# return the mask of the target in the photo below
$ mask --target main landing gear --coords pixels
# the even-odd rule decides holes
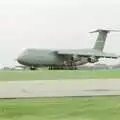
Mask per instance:
[[[68,65],[70,66],[62,65],[53,65],[55,66],[52,65],[47,68],[50,70],[77,70],[77,66],[72,66]]]

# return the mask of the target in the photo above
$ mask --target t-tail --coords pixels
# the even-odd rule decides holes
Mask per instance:
[[[112,31],[116,32],[120,32],[120,31],[116,30],[110,30],[98,29],[98,30],[90,32],[91,33],[98,32],[98,36],[94,46],[93,49],[100,50],[98,51],[103,51],[105,44],[107,36],[108,33]]]

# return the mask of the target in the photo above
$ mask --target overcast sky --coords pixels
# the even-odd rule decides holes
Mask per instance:
[[[81,0],[18,0],[0,0],[0,54],[1,56],[0,61],[0,65],[10,65],[14,63],[14,59],[21,53],[23,49],[28,48],[50,48],[54,49],[69,48],[74,48],[78,49],[83,48],[88,48],[93,46],[96,39],[97,35],[96,33],[92,34],[88,33],[99,28],[111,29],[115,29],[120,30],[120,4],[119,0]],[[110,33],[107,39],[104,51],[109,52],[120,54],[120,33]]]

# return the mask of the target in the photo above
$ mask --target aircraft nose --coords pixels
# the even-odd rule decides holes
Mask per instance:
[[[17,61],[18,63],[22,64],[23,63],[25,58],[24,59],[24,54],[22,52],[22,54],[18,56]]]
[[[18,63],[23,64],[27,64],[28,62],[28,57],[29,59],[28,52],[26,49],[25,51],[24,51],[18,56],[17,61]]]
[[[20,64],[23,60],[22,56],[18,56],[17,60]]]

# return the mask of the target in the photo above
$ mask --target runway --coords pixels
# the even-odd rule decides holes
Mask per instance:
[[[16,98],[33,97],[53,97],[70,96],[91,96],[108,95],[120,95],[120,79],[86,79],[82,80],[41,80],[23,81],[7,81],[5,82],[1,81],[0,84],[0,98]]]

